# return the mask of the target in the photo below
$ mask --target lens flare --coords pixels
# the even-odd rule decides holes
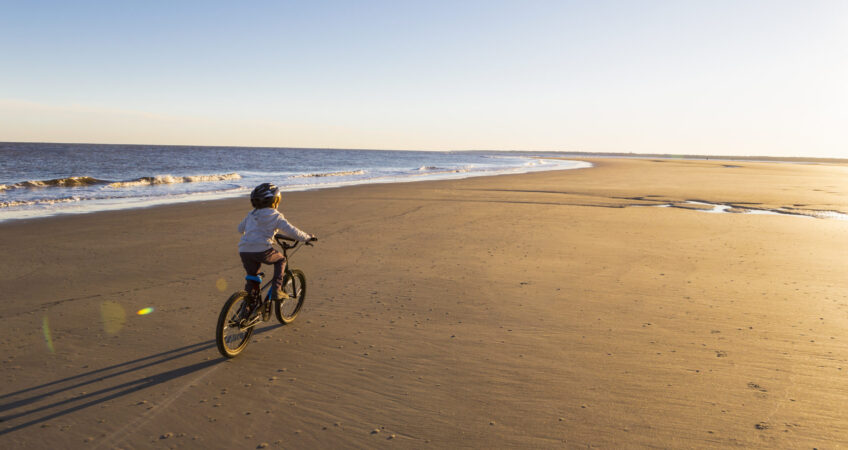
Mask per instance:
[[[226,291],[228,285],[227,281],[223,278],[219,278],[216,282],[216,287],[218,290],[222,292]]]
[[[101,303],[101,314],[104,330],[108,335],[113,335],[119,332],[123,327],[126,320],[126,314],[124,308],[116,302],[112,301],[109,301]]]
[[[151,307],[147,307],[137,311],[137,315],[147,315],[153,312],[155,308]]]
[[[48,349],[51,353],[55,353],[55,351],[53,343],[49,326],[49,318],[45,315],[42,322],[42,329],[46,344]]]

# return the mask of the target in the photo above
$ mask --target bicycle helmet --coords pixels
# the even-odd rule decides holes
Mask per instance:
[[[280,196],[280,192],[277,186],[270,183],[264,183],[257,186],[252,192],[250,197],[252,206],[257,209],[269,207],[273,205],[275,198]]]

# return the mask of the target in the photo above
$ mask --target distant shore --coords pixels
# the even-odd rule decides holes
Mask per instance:
[[[96,447],[399,448],[756,447],[787,448],[848,446],[848,280],[845,276],[848,220],[756,214],[750,211],[848,212],[848,165],[606,157],[586,159],[594,168],[410,183],[363,185],[284,194],[281,211],[297,226],[320,237],[317,245],[294,254],[290,263],[306,272],[308,287],[305,308],[292,326],[262,325],[241,357],[223,363],[212,342],[217,314],[226,297],[243,285],[243,270],[238,258],[236,226],[250,208],[246,198],[208,201],[0,223],[0,316],[6,325],[0,370],[4,385],[0,445],[4,448]],[[724,214],[710,214],[692,200],[737,208]]]
[[[731,161],[766,162],[818,163],[848,164],[848,158],[801,157],[746,156],[718,155],[678,154],[657,154],[623,153],[619,152],[615,153],[577,152],[572,152],[565,151],[561,152],[539,152],[537,153],[565,158],[606,158],[651,159],[673,159],[696,160]]]

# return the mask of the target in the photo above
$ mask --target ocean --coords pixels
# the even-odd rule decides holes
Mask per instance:
[[[369,183],[394,183],[424,180],[449,179],[551,170],[560,170],[590,167],[589,163],[556,159],[543,159],[532,153],[395,151],[324,149],[123,145],[42,143],[0,143],[0,221],[153,206],[157,205],[245,196],[258,184],[270,181],[286,191],[317,189]]]

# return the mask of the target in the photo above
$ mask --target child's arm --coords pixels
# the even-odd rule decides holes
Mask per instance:
[[[238,226],[238,230],[239,234],[244,234],[246,225],[246,223],[248,216],[246,216],[241,222]]]
[[[286,220],[284,216],[280,213],[276,224],[276,228],[284,235],[290,238],[298,241],[305,242],[312,238],[311,234],[306,233],[294,226]]]

